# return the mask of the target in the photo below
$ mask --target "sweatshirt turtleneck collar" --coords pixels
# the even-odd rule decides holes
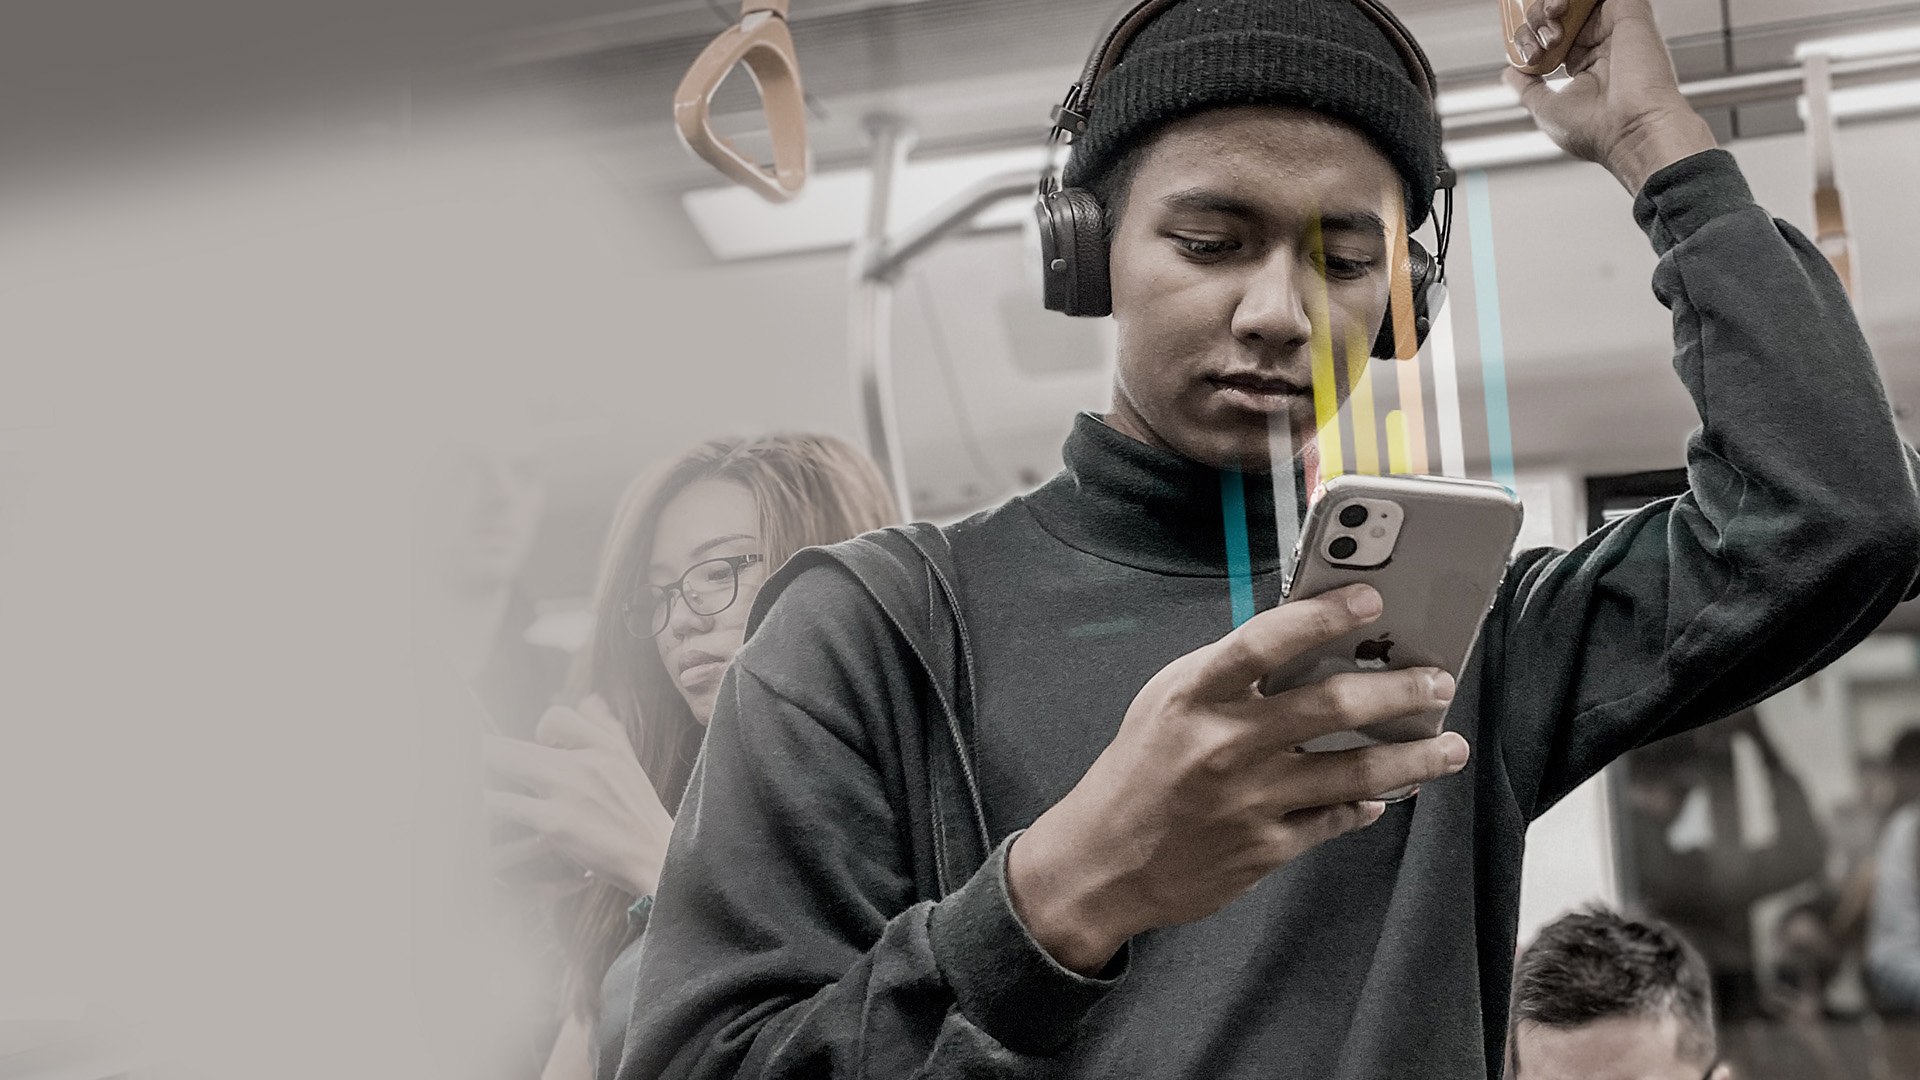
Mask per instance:
[[[1223,471],[1148,445],[1112,428],[1090,413],[1080,413],[1062,451],[1066,469],[1026,498],[1027,504],[1043,527],[1069,546],[1104,559],[1158,573],[1191,576],[1228,576],[1230,517],[1243,517],[1249,568],[1255,575],[1279,569],[1273,488],[1269,474]]]

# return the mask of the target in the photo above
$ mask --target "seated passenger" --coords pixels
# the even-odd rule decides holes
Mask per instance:
[[[1877,847],[1874,886],[1867,937],[1868,972],[1877,1007],[1884,1015],[1911,1029],[1920,1015],[1920,728],[1903,732],[1894,743],[1889,762],[1895,789],[1896,808],[1884,825]]]
[[[1507,1059],[1510,1080],[1731,1080],[1731,1068],[1718,1060],[1709,971],[1701,955],[1676,932],[1662,924],[1629,920],[1602,908],[1565,915],[1543,929],[1515,964]]]
[[[1717,1021],[1725,1038],[1736,1041],[1742,1025],[1765,1014],[1753,935],[1753,909],[1758,901],[1819,876],[1829,848],[1803,784],[1768,736],[1755,711],[1749,709],[1689,735],[1642,748],[1628,758],[1628,848],[1633,860],[1635,894],[1647,913],[1670,924],[1700,950],[1712,972]],[[1776,828],[1764,844],[1747,844],[1737,829],[1733,736],[1745,733],[1759,753]],[[1669,834],[1689,796],[1697,790],[1707,794],[1713,825],[1705,844],[1676,849]]]
[[[686,785],[726,666],[742,643],[749,610],[766,577],[802,547],[834,543],[898,520],[886,481],[868,457],[838,438],[777,434],[757,439],[714,439],[633,484],[622,501],[607,543],[595,597],[593,637],[571,680],[577,707],[552,707],[539,719],[538,745],[500,738],[488,741],[488,765],[516,788],[488,794],[496,812],[535,831],[542,844],[578,863],[592,882],[579,903],[569,956],[567,1018],[543,1075],[548,1080],[573,1080],[590,1075],[590,1034],[600,1012],[602,979],[617,955],[637,937],[658,878],[672,819]],[[614,1045],[623,1030],[631,981],[615,980]]]

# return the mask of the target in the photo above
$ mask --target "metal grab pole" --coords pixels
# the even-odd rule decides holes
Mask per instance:
[[[868,451],[889,481],[903,519],[912,520],[914,512],[895,398],[891,325],[893,283],[911,262],[953,232],[965,227],[982,211],[1009,198],[1031,197],[1036,183],[1036,173],[1024,170],[982,178],[893,237],[887,229],[898,175],[912,142],[911,130],[897,118],[879,115],[865,119],[871,142],[871,186],[864,231],[852,250],[849,316],[849,355],[858,412]]]
[[[871,140],[871,181],[865,230],[853,249],[850,264],[850,304],[849,345],[859,416],[870,455],[888,478],[903,520],[912,520],[914,515],[893,392],[891,325],[892,282],[865,273],[870,260],[880,257],[887,247],[887,228],[896,176],[911,145],[911,133],[900,119],[878,114],[867,118],[865,125]]]
[[[1829,56],[1815,51],[1803,58],[1804,87],[1808,110],[1806,125],[1814,178],[1815,243],[1829,260],[1850,296],[1858,302],[1851,263],[1850,239],[1836,182],[1833,140],[1835,123],[1831,108],[1832,75]]]

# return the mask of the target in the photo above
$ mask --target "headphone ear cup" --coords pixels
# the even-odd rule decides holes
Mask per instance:
[[[1095,196],[1083,189],[1071,188],[1047,193],[1036,204],[1043,260],[1043,288],[1045,307],[1074,316],[1100,317],[1112,313],[1104,210]]]
[[[1432,256],[1416,241],[1410,239],[1408,245],[1408,257],[1405,269],[1410,281],[1416,343],[1416,348],[1424,345],[1431,327],[1430,301],[1438,278],[1438,265]],[[1391,302],[1372,350],[1372,357],[1384,359],[1397,359],[1398,347]]]

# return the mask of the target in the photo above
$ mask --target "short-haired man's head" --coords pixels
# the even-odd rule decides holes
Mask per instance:
[[[1674,1051],[1677,1060],[1705,1069],[1717,1058],[1709,969],[1698,952],[1675,931],[1659,922],[1631,920],[1599,907],[1566,915],[1544,928],[1521,956],[1515,968],[1509,1033],[1510,1061],[1515,1077],[1523,1075],[1513,1034],[1525,1023],[1564,1030],[1618,1018],[1673,1019],[1677,1033]]]

